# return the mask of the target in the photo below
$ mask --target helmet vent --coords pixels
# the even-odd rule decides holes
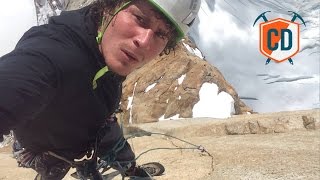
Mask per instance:
[[[194,21],[197,14],[193,12],[189,12],[191,13],[183,20],[183,23],[189,26],[191,26]]]
[[[186,25],[189,27],[191,27],[195,20],[195,18],[188,24]]]

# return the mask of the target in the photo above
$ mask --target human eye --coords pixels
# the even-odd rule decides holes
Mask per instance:
[[[142,16],[138,14],[134,14],[135,17],[137,22],[139,22],[137,23],[143,26],[147,26],[145,25],[147,24],[145,18]]]

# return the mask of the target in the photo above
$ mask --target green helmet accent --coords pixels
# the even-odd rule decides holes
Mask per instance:
[[[197,15],[200,8],[201,2],[201,0],[149,0],[147,1],[151,4],[165,16],[175,27],[178,33],[177,41],[181,40],[187,33],[189,29],[193,23]],[[100,44],[102,39],[102,37],[106,29],[114,16],[120,11],[127,7],[131,2],[132,1],[127,1],[127,2],[117,9],[112,17],[106,24],[107,25],[102,25],[102,31],[99,32],[96,38],[97,43]],[[101,23],[104,24],[105,18],[104,16]]]
[[[148,0],[150,3],[154,5],[154,7],[164,14],[173,24],[178,32],[178,34],[177,41],[181,40],[187,33],[194,21],[200,8],[201,2],[201,0]]]

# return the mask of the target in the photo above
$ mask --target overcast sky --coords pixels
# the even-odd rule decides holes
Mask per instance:
[[[290,110],[307,109],[319,107],[319,83],[320,59],[319,24],[320,2],[311,0],[307,1],[297,0],[278,0],[259,1],[243,0],[239,1],[227,0],[222,1],[208,0],[203,0],[199,15],[199,19],[196,23],[190,34],[202,51],[206,59],[220,70],[228,81],[235,88],[239,95],[249,100],[243,101],[255,110],[253,111],[266,112]],[[259,53],[259,23],[253,28],[254,21],[258,15],[267,10],[272,11],[266,15],[269,20],[279,17],[291,20],[292,16],[287,11],[294,11],[300,14],[306,22],[307,27],[300,26],[301,30],[300,53],[293,57],[294,65],[292,65],[287,61],[277,64],[271,60],[270,65],[265,65],[266,57]]]
[[[27,30],[32,26],[37,24],[36,21],[36,16],[35,7],[32,0],[1,0],[0,17],[0,43],[1,41],[0,48],[0,56],[4,55],[5,53],[9,52],[14,49],[15,45],[22,35]]]

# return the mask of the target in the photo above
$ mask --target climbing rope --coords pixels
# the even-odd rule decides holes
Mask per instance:
[[[203,146],[194,144],[192,143],[177,137],[170,135],[162,133],[152,132],[149,133],[152,135],[161,135],[175,139],[190,145],[193,147],[176,147],[174,148],[170,147],[166,147],[152,148],[145,151],[139,154],[134,160],[128,161],[113,161],[111,160],[115,160],[116,153],[112,153],[105,156],[112,157],[114,158],[109,159],[99,166],[99,168],[102,168],[107,167],[113,164],[117,164],[116,165],[131,163],[136,161],[143,155],[149,152],[157,150],[198,150],[202,153],[206,153],[207,155],[211,157],[211,170],[213,173],[214,169],[214,161],[213,157]],[[123,142],[118,141],[116,145],[115,145],[113,149],[120,150],[122,148],[126,141],[121,141]],[[137,137],[139,137],[138,136],[134,134],[125,139],[128,140]],[[122,174],[123,174],[123,172],[119,172]]]
[[[97,152],[99,142],[99,138],[97,136],[94,149],[93,154],[89,160],[85,160],[77,162],[69,160],[50,151],[46,152],[45,154],[53,156],[70,164],[70,166],[76,168],[80,167],[84,167],[83,171],[84,174],[88,175],[89,169],[93,164],[89,163],[94,161],[97,163],[96,170],[98,171],[103,169],[101,174],[108,170],[113,166],[116,166],[120,169],[118,169],[122,176],[123,180],[125,176],[125,172],[128,167],[122,167],[121,164],[130,164],[137,161],[141,156],[149,152],[157,150],[197,150],[201,152],[206,154],[211,157],[211,167],[212,173],[214,170],[214,160],[212,155],[201,145],[197,145],[195,144],[174,136],[162,133],[154,132],[148,132],[148,135],[156,135],[165,136],[179,141],[187,144],[192,147],[179,147],[177,146],[173,148],[171,147],[164,147],[152,148],[142,152],[138,155],[137,155],[135,159],[128,161],[116,161],[116,157],[118,152],[123,148],[128,140],[137,137],[142,136],[138,134],[133,134],[126,138],[120,138],[112,148],[110,151],[106,152],[104,156],[103,156],[98,159],[96,154]],[[122,121],[120,127],[123,132],[123,126]],[[147,173],[151,178],[153,177]],[[85,165],[91,165],[87,167]],[[91,171],[92,173],[92,168]]]

